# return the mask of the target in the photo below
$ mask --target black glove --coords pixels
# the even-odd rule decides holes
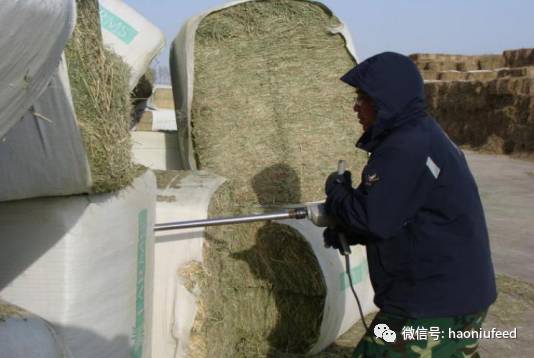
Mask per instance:
[[[340,249],[341,245],[339,241],[340,234],[343,232],[337,228],[332,228],[328,227],[323,231],[323,235],[324,243],[325,248],[329,248]]]
[[[338,172],[334,172],[329,175],[326,180],[325,185],[325,192],[328,196],[330,192],[331,193],[335,186],[339,185],[343,185],[347,188],[352,188],[352,176],[350,171],[346,171],[342,174],[338,174]]]

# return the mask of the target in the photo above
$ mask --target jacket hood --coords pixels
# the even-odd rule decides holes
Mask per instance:
[[[363,91],[370,96],[377,110],[375,123],[365,132],[359,140],[357,146],[368,151],[372,150],[388,132],[409,121],[426,117],[426,104],[423,81],[418,69],[411,59],[403,55],[392,52],[385,52],[367,59],[346,73],[340,80]]]

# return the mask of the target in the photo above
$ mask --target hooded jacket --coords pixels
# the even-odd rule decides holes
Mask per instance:
[[[376,120],[357,142],[357,147],[370,152],[370,158],[362,173],[361,184],[355,189],[341,184],[335,185],[327,197],[326,205],[327,211],[362,239],[358,241],[366,245],[370,276],[375,292],[375,303],[382,311],[415,318],[448,316],[474,313],[485,309],[496,300],[495,280],[484,213],[476,184],[462,152],[448,137],[435,120],[425,112],[426,105],[422,78],[414,63],[404,55],[387,52],[369,58],[344,75],[341,80],[363,91],[371,97],[376,111]]]

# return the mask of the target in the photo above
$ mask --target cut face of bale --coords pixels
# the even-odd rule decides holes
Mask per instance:
[[[77,0],[78,20],[73,36],[66,49],[66,54],[73,99],[77,117],[87,155],[89,160],[93,182],[93,192],[109,192],[118,190],[130,184],[134,176],[134,171],[131,159],[131,146],[129,132],[131,106],[128,86],[129,76],[129,69],[119,57],[103,47],[100,30],[97,0]]]
[[[194,86],[191,113],[192,135],[197,167],[225,176],[229,180],[214,196],[209,213],[210,217],[256,212],[296,203],[324,199],[324,180],[336,167],[338,159],[348,159],[348,167],[357,174],[366,160],[366,155],[354,151],[354,142],[360,134],[355,114],[351,111],[356,92],[338,78],[355,65],[355,61],[347,50],[343,37],[332,33],[331,28],[338,26],[340,22],[322,7],[309,1],[247,1],[210,14],[201,20],[195,36]],[[260,223],[209,228],[204,252],[206,281],[201,296],[205,313],[199,319],[191,356],[223,356],[242,357],[275,355],[281,352],[306,353],[318,339],[326,294],[325,285],[318,262],[305,238],[286,225]]]

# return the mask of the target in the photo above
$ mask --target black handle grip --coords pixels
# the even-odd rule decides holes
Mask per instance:
[[[341,255],[346,256],[350,255],[351,253],[350,246],[348,243],[344,233],[340,232],[338,236],[339,244],[340,244],[339,251]]]

